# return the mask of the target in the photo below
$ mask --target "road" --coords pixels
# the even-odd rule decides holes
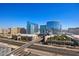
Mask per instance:
[[[60,54],[51,52],[45,51],[34,49],[29,48],[29,52],[30,50],[31,52],[30,56],[32,54],[40,56],[63,56]]]
[[[30,51],[32,51],[32,53],[34,52],[36,54],[36,53],[41,55],[47,54],[48,53],[49,55],[57,55],[58,54],[58,55],[70,55],[71,56],[73,55],[73,56],[79,56],[79,49],[70,49],[70,48],[66,48],[66,47],[56,47],[56,46],[41,45],[41,44],[37,44],[35,43],[35,44],[29,47],[28,48],[32,49]],[[0,39],[0,42],[3,42],[3,43],[8,43],[9,45],[16,45],[16,46],[21,46],[24,45],[26,49],[28,47],[24,45],[25,44],[25,42],[19,42],[19,41],[12,41],[8,39]],[[28,45],[29,42],[26,45]],[[33,42],[30,42],[33,43]],[[53,54],[53,53],[55,53]],[[50,54],[49,53],[50,53]],[[51,54],[52,53],[52,54]]]
[[[35,37],[31,40],[33,41],[26,42],[25,44],[18,48],[6,55],[9,56],[12,54],[16,56],[22,55],[23,57],[24,54],[28,55],[30,54],[30,51],[24,52],[25,49],[29,47],[35,43],[40,41],[41,39],[42,38]],[[28,54],[26,54],[26,53],[27,53]]]
[[[20,56],[20,55],[24,55],[26,53],[27,56],[27,51],[28,51],[28,53],[30,53],[29,56],[56,56],[59,55],[60,56],[60,54],[56,53],[45,51],[44,50],[38,50],[39,49],[27,48],[25,50],[17,51],[18,53],[17,53]],[[5,45],[6,47],[10,47],[10,48],[16,49],[20,47],[15,45],[7,44],[6,43],[2,43],[2,45]],[[20,52],[22,52],[21,54]],[[30,53],[31,52],[31,53]]]

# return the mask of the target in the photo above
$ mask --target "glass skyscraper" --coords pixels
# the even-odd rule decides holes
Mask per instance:
[[[61,26],[59,22],[55,21],[48,21],[47,24],[47,30],[49,34],[56,34],[60,33],[61,29]]]
[[[47,34],[47,29],[46,25],[40,25],[40,34]]]
[[[38,31],[38,24],[30,23],[32,22],[27,22],[27,33],[30,34],[36,34]]]

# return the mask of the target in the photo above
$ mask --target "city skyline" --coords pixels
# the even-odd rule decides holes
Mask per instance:
[[[79,4],[73,4],[75,3],[70,4],[66,4],[68,3],[64,4],[59,3],[61,4],[56,3],[58,4],[53,3],[49,4],[38,4],[40,3],[36,4],[38,3],[32,4],[28,3],[24,4],[19,4],[21,3],[17,4],[0,4],[0,28],[5,28],[9,27],[7,28],[12,27],[26,27],[27,21],[28,21],[39,24],[39,25],[43,25],[46,24],[47,21],[59,21],[61,23],[62,27],[62,28],[67,29],[69,27],[79,27],[78,20],[79,22],[79,16],[78,18],[79,12]]]

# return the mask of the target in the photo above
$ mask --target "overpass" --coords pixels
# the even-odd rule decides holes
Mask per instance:
[[[38,42],[39,40],[38,41],[34,40],[26,43],[27,42],[15,41],[15,40],[11,40],[11,39],[0,38],[0,42],[3,42],[3,43],[8,43],[9,45],[18,46],[18,48],[13,51],[7,54],[8,57],[8,56],[13,54],[13,55],[18,55],[23,52],[25,49],[29,49],[27,50],[26,53],[23,54],[30,55],[30,53],[34,53],[38,55],[44,55],[45,54],[46,55],[50,54],[50,55],[57,55],[58,53],[59,55],[70,55],[70,56],[74,55],[75,56],[76,55],[76,56],[79,56],[79,49],[70,49],[70,48],[66,48],[66,47],[56,47],[56,46],[41,45],[41,44],[38,44],[34,42]],[[27,52],[29,50],[29,52]],[[30,51],[32,51],[30,52]],[[41,51],[39,52],[39,51]],[[43,53],[44,52],[44,53]],[[47,53],[47,54],[46,53]],[[54,54],[53,54],[54,53]]]
[[[38,42],[43,38],[39,37],[38,39],[38,36],[34,36],[31,42],[30,40],[28,43],[26,43],[20,47],[13,51],[7,54],[7,56],[12,55],[10,54],[17,56],[22,55],[20,54],[26,55],[24,54],[29,55],[31,53],[27,51],[27,54],[24,52],[24,50],[32,45],[36,42]]]

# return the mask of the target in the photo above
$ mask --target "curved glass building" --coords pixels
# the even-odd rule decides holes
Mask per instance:
[[[59,22],[55,21],[48,21],[47,24],[47,30],[49,34],[59,34],[61,31],[61,26]]]

